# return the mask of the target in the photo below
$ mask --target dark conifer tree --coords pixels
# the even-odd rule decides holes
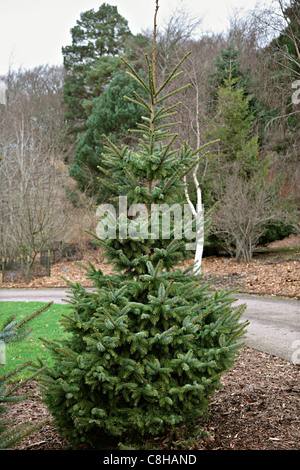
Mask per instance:
[[[65,81],[63,96],[67,111],[65,116],[68,126],[68,133],[76,135],[80,132],[85,129],[87,114],[85,107],[86,103],[100,94],[103,90],[103,86],[110,80],[112,72],[117,70],[119,62],[118,56],[123,53],[127,38],[132,36],[126,19],[119,14],[116,6],[103,3],[96,12],[94,9],[81,13],[80,18],[72,29],[71,27],[72,44],[62,48],[62,52],[64,60],[64,66],[67,73]],[[98,69],[96,82],[91,79],[90,75],[95,67],[99,67],[101,63],[101,74]]]
[[[100,172],[98,167],[103,165],[102,156],[105,144],[104,133],[115,144],[126,141],[129,143],[128,128],[133,127],[141,120],[142,111],[140,107],[123,98],[124,94],[132,96],[134,90],[140,91],[141,87],[132,80],[122,70],[113,74],[113,78],[101,95],[93,100],[93,109],[86,123],[86,132],[79,138],[73,162],[69,169],[70,176],[77,182],[78,188],[82,191],[86,191],[89,196],[93,196],[98,205],[107,200],[111,192],[109,188],[98,181],[98,177],[103,176],[103,172]]]

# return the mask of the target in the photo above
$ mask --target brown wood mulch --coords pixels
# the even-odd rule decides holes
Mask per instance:
[[[232,258],[224,256],[220,257],[212,256],[203,258],[202,272],[204,280],[211,283],[215,289],[234,289],[241,293],[251,293],[300,299],[300,248],[296,258],[285,259],[279,257],[267,258],[255,257],[251,263],[237,262]],[[65,261],[51,266],[51,276],[38,277],[30,282],[23,281],[12,284],[8,282],[4,283],[0,282],[0,288],[36,288],[67,287],[63,277],[75,283],[79,282],[86,287],[92,287],[92,281],[86,279],[85,270],[73,261]],[[86,251],[79,263],[86,265],[89,260],[97,269],[101,268],[104,274],[110,274],[113,270],[112,266],[106,263],[101,249]],[[300,235],[293,235],[284,240],[273,243],[269,246],[282,247],[300,246]],[[191,263],[192,258],[183,263],[186,269]]]
[[[177,429],[168,435],[153,441],[153,448],[164,450],[168,449],[181,450],[300,450],[300,387],[299,378],[300,366],[247,347],[243,347],[232,369],[222,377],[223,388],[217,391],[211,401],[209,419],[200,425],[202,432],[195,438],[191,440],[181,436],[181,430]],[[13,450],[70,450],[68,445],[50,422],[17,445]],[[26,387],[28,391],[32,392],[32,396],[24,403],[16,404],[11,407],[8,417],[14,419],[19,423],[29,421],[34,425],[48,418],[52,420],[42,402],[38,401],[40,395],[35,383]]]

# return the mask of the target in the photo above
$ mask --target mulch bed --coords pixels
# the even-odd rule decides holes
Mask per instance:
[[[200,433],[192,442],[188,439],[181,437],[181,430],[177,429],[170,434],[153,441],[153,448],[164,450],[168,449],[181,450],[300,450],[300,388],[299,377],[300,367],[286,361],[244,346],[240,351],[238,358],[233,368],[222,377],[223,388],[217,391],[212,399],[210,407],[210,417],[206,423],[201,423],[201,428],[205,434]],[[14,450],[70,450],[67,444],[56,431],[53,425],[49,423],[21,442]],[[34,425],[48,417],[51,418],[42,402],[38,401],[40,395],[37,387],[34,382],[26,388],[34,394],[26,402],[26,407],[23,403],[12,405],[8,417],[14,419],[19,423],[30,421]]]
[[[204,281],[211,282],[214,289],[234,289],[241,293],[253,293],[263,295],[272,295],[300,299],[300,257],[299,252],[294,259],[254,257],[252,263],[237,262],[232,258],[225,256],[221,257],[213,256],[203,258],[202,272]],[[84,269],[73,261],[64,261],[51,266],[51,276],[38,277],[28,282],[24,279],[14,283],[8,282],[2,283],[0,279],[0,288],[34,288],[67,287],[63,277],[70,280],[74,283],[80,283],[86,287],[92,287],[94,283],[86,278]],[[102,249],[85,250],[79,262],[85,266],[90,261],[97,269],[101,268],[104,274],[111,274],[114,268],[105,262]],[[269,245],[279,247],[285,247],[300,246],[300,235],[293,235],[283,240]],[[188,259],[181,267],[187,268],[192,263],[193,259]]]

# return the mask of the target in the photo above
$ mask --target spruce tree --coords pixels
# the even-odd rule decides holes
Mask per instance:
[[[259,141],[259,136],[255,127],[255,114],[250,105],[251,97],[247,96],[243,87],[238,86],[241,77],[235,77],[234,69],[230,64],[227,77],[218,88],[216,110],[213,117],[207,120],[207,129],[204,134],[205,138],[216,142],[211,147],[211,155],[209,162],[204,188],[206,195],[210,194],[210,204],[220,201],[228,178],[233,174],[237,174],[240,178],[248,180],[259,174],[265,180],[269,165],[269,158],[262,156]]]
[[[232,294],[224,291],[214,292],[199,278],[176,267],[186,253],[185,239],[178,236],[175,220],[171,224],[171,238],[165,238],[160,226],[158,236],[146,236],[144,229],[150,234],[154,224],[153,204],[173,204],[176,194],[182,194],[184,176],[197,164],[200,149],[192,150],[185,144],[179,149],[175,149],[176,134],[172,134],[172,126],[167,122],[178,106],[163,106],[168,96],[167,85],[177,77],[182,60],[159,88],[156,83],[156,17],[159,4],[156,0],[154,23],[153,60],[146,55],[148,77],[147,82],[127,63],[129,75],[141,85],[148,97],[147,101],[136,92],[134,97],[127,97],[141,107],[145,116],[139,126],[139,148],[134,151],[125,146],[119,148],[107,138],[105,161],[111,188],[119,196],[127,197],[128,205],[141,204],[146,210],[143,218],[133,219],[123,213],[116,220],[116,227],[106,218],[108,229],[116,229],[116,237],[101,237],[97,234],[91,234],[95,241],[105,249],[108,257],[115,267],[115,274],[105,275],[90,264],[85,267],[87,277],[93,280],[95,289],[89,292],[80,284],[67,283],[71,289],[69,315],[63,316],[62,323],[69,334],[67,340],[46,343],[55,360],[53,367],[46,369],[41,381],[43,396],[58,429],[74,448],[82,446],[95,449],[113,445],[117,446],[119,442],[142,445],[143,440],[151,436],[157,436],[178,425],[190,424],[207,414],[210,397],[220,385],[220,376],[234,364],[246,325],[239,320],[244,307],[234,308]],[[183,87],[171,93],[176,94],[187,87]]]
[[[245,173],[253,171],[253,168],[258,169],[259,153],[258,135],[253,133],[254,121],[254,114],[250,109],[250,98],[245,96],[244,88],[235,86],[239,82],[239,78],[234,78],[232,74],[232,69],[230,69],[228,76],[223,83],[218,89],[218,94],[216,114],[215,118],[211,122],[207,135],[212,138],[219,139],[219,144],[216,143],[218,158],[222,164],[237,164],[243,168]]]

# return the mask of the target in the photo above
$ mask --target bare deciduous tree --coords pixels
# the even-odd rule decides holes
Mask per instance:
[[[273,184],[267,184],[263,179],[258,176],[247,180],[243,180],[235,173],[228,176],[222,194],[219,195],[222,202],[214,214],[214,222],[212,230],[224,243],[225,247],[229,254],[238,260],[242,259],[246,262],[252,261],[253,251],[271,223],[278,222],[293,223],[294,219],[292,215],[283,205],[278,196],[278,188]]]
[[[67,190],[76,192],[76,183],[69,177],[68,168],[65,163],[66,155],[61,139],[63,117],[62,100],[63,70],[58,67],[46,67],[11,72],[4,78],[7,94],[6,106],[0,106],[0,156],[2,160],[0,168],[0,256],[12,258],[22,253],[30,255],[32,262],[40,250],[51,247],[54,242],[66,242],[77,241],[79,223],[82,228],[91,228],[92,219],[91,204],[87,204],[84,195],[80,195],[80,204],[74,207],[67,196]]]
[[[30,131],[21,126],[15,130],[15,139],[7,141],[3,144],[3,159],[0,171],[1,214],[1,251],[3,255],[16,251],[25,255],[29,254],[33,261],[37,253],[55,241],[63,239],[69,222],[70,212],[70,204],[66,199],[66,177],[57,166],[57,162],[45,146],[45,142],[40,138],[36,141],[34,133],[34,129]]]

